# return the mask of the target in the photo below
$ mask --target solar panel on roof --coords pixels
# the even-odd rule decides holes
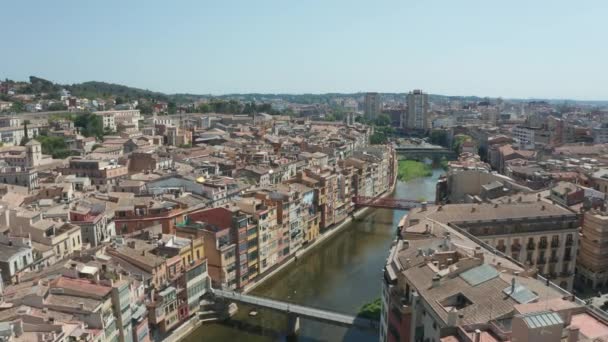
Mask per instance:
[[[538,296],[533,292],[524,286],[519,284],[516,284],[513,291],[511,286],[508,287],[502,290],[504,294],[508,295],[516,301],[521,304],[526,304],[538,299]]]
[[[460,274],[460,277],[464,279],[468,283],[472,286],[476,286],[487,281],[497,277],[499,274],[493,266],[486,264],[484,264],[466,271]]]

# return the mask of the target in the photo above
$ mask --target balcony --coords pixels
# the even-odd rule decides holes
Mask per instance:
[[[558,240],[554,240],[552,241],[551,242],[551,248],[558,248],[559,246],[559,242]]]
[[[546,249],[548,245],[546,241],[541,241],[538,243],[539,249]]]
[[[551,256],[549,260],[550,263],[557,263],[558,261],[558,257],[556,256]]]
[[[535,248],[535,244],[533,243],[528,243],[526,247],[527,250],[534,250]]]
[[[546,264],[546,258],[542,257],[538,257],[540,258],[537,258],[537,264],[542,265]]]
[[[566,240],[565,245],[568,246],[572,246],[574,241],[572,240],[574,239],[568,239],[570,240]]]
[[[496,246],[496,249],[503,253],[505,253],[506,249],[506,246],[504,245],[500,245]]]
[[[513,244],[511,247],[511,251],[515,252],[519,252],[521,249],[521,245],[519,244]]]
[[[566,261],[570,261],[572,260],[572,256],[570,255],[565,255],[563,260]]]
[[[569,271],[564,271],[560,272],[559,276],[562,277],[569,277],[573,275],[573,272]]]

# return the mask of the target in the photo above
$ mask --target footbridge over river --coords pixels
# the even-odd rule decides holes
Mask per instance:
[[[454,160],[457,156],[456,152],[450,149],[441,146],[426,143],[422,144],[408,144],[398,145],[394,147],[399,159],[413,159],[418,160],[426,158],[437,160],[444,158],[450,160]]]
[[[299,319],[300,317],[325,323],[347,327],[353,327],[358,329],[378,331],[380,322],[357,316],[354,316],[316,308],[255,296],[227,290],[212,289],[213,295],[231,302],[236,302],[260,308],[269,309],[287,314],[288,320],[287,334],[292,336],[297,334],[299,330]]]

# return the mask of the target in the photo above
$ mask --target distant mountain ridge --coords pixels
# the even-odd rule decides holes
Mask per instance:
[[[333,98],[348,97],[362,97],[366,92],[311,94],[313,93],[298,94],[278,93],[280,94],[262,93],[228,94],[220,95],[179,93],[171,94],[106,82],[96,81],[90,81],[68,85],[62,85],[34,76],[30,76],[30,83],[26,88],[27,93],[41,93],[58,92],[62,89],[69,90],[73,96],[91,98],[112,98],[120,97],[127,100],[145,99],[155,101],[175,102],[179,104],[191,102],[203,99],[236,99],[248,102],[266,100],[283,100],[289,102],[301,104],[312,104],[316,103],[329,104]],[[506,98],[505,100],[518,102],[545,101],[552,104],[575,103],[584,105],[599,106],[608,105],[608,101],[598,100],[599,101],[562,99],[542,99],[532,98],[526,99]],[[430,100],[436,102],[441,102],[449,100],[458,100],[468,102],[477,102],[487,100],[494,100],[498,98],[492,98],[476,96],[454,96],[434,94],[429,94]],[[379,93],[384,97],[404,101],[407,92],[399,93]]]

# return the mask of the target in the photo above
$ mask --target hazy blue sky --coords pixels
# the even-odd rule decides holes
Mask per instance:
[[[4,0],[1,4],[3,33],[0,46],[0,77],[23,80],[32,75],[67,83],[97,80],[117,83],[166,92],[212,93],[216,94],[242,92],[304,93],[372,91],[405,92],[416,87],[438,94],[516,97],[540,97],[608,100],[608,1],[514,0],[437,0],[357,1],[308,0],[132,1],[52,1]]]

